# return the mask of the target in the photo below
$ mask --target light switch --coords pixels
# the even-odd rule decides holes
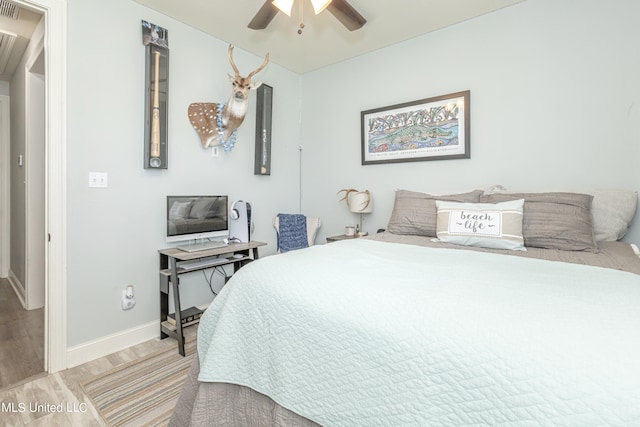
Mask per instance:
[[[97,172],[89,172],[89,187],[94,188],[107,188],[108,180],[107,173]]]

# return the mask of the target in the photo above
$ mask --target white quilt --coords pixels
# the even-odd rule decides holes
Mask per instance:
[[[202,317],[198,333],[198,348],[201,365],[199,381],[233,383],[246,386],[272,397],[277,403],[325,426],[448,426],[467,425],[640,426],[640,275],[595,267],[467,251],[438,249],[357,239],[329,244],[267,257],[252,263],[237,272]]]

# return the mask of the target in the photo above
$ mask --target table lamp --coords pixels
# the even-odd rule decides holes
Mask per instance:
[[[349,202],[348,204],[351,212],[360,214],[359,236],[364,236],[368,234],[363,231],[363,214],[372,212],[372,198],[371,193],[367,190],[363,191],[350,192],[349,196]]]

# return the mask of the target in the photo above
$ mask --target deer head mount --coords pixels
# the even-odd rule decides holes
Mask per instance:
[[[232,58],[233,48],[230,44],[228,51],[229,61],[235,72],[235,76],[228,75],[233,87],[229,100],[225,103],[206,103],[200,102],[191,104],[188,109],[189,120],[200,137],[203,149],[214,146],[223,146],[225,151],[231,151],[235,143],[236,131],[243,121],[247,111],[249,94],[250,90],[256,89],[263,83],[250,81],[252,77],[265,68],[269,59],[268,52],[261,66],[254,70],[246,77],[242,77]]]

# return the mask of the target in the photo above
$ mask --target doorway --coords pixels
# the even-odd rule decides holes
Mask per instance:
[[[33,231],[31,237],[40,237],[40,273],[44,283],[44,370],[51,373],[65,369],[67,361],[66,318],[66,170],[65,162],[66,130],[66,0],[11,0],[16,4],[42,13],[45,17],[45,23],[42,51],[29,65],[28,72],[31,89],[28,96],[44,97],[43,109],[40,113],[45,125],[42,129],[40,151],[35,155],[40,155],[41,172],[45,170],[41,188],[31,190],[31,194],[41,194],[40,231]],[[4,189],[0,189],[1,213],[9,208]],[[6,244],[0,245],[0,265],[4,269],[6,258]],[[0,221],[3,233],[7,228],[6,221]],[[4,178],[8,172],[6,167],[0,173]],[[32,130],[32,136],[38,138],[36,130]]]
[[[3,154],[8,154],[3,165],[3,178],[9,178],[3,189],[3,211],[2,257],[2,277],[9,278],[0,282],[0,333],[4,344],[0,350],[0,386],[12,385],[34,375],[45,372],[45,322],[44,318],[46,271],[45,257],[46,247],[45,229],[46,147],[46,115],[45,100],[46,88],[44,40],[44,22],[42,13],[20,7],[5,1],[2,10],[1,28],[4,32],[16,30],[12,44],[4,47],[5,57],[10,59],[2,65],[4,80],[10,82],[11,95],[9,112],[2,109],[3,139]]]

